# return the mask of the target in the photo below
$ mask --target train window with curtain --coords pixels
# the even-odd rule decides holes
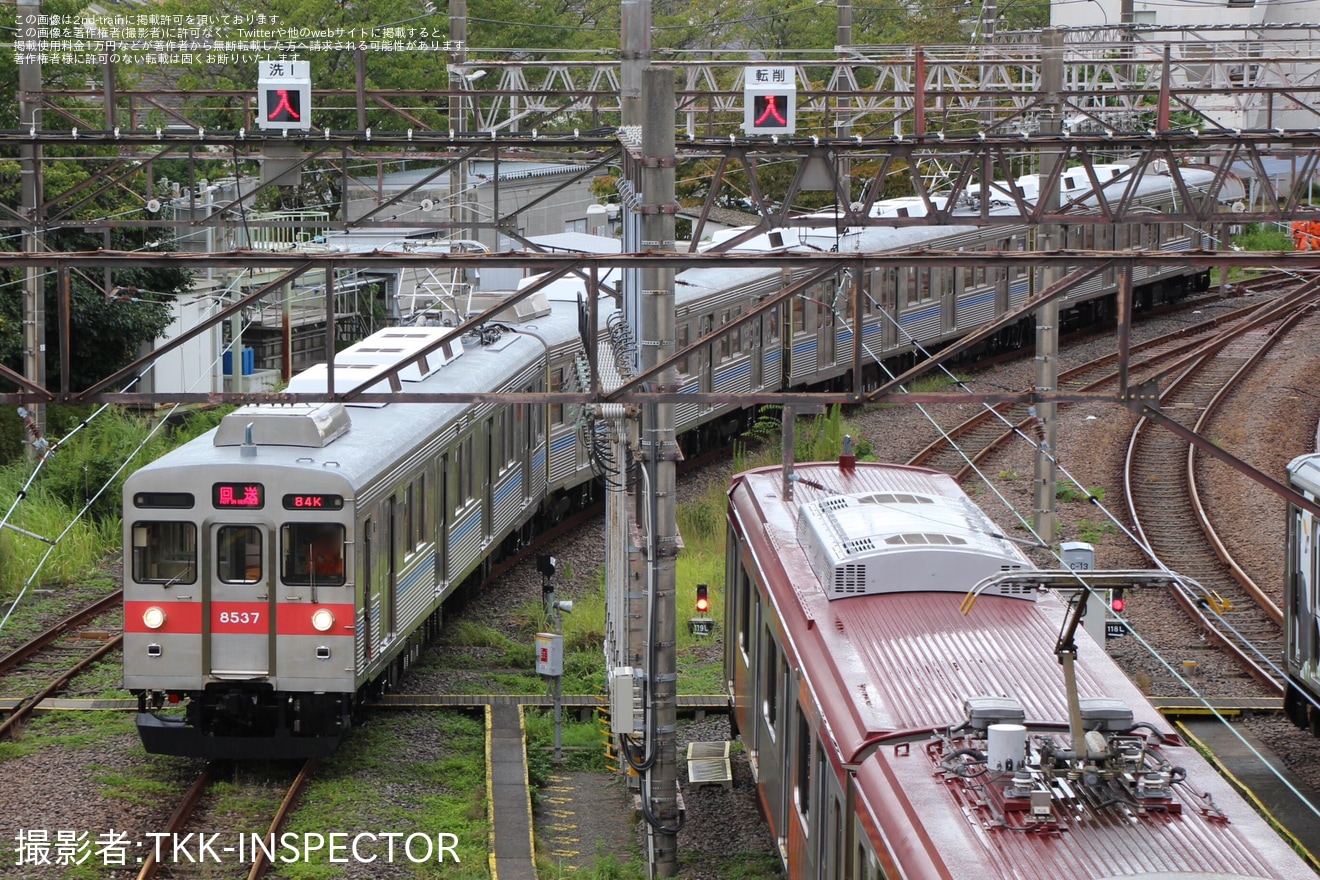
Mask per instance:
[[[801,817],[805,833],[810,836],[812,766],[811,765],[811,730],[806,716],[800,704],[796,704],[795,757],[795,772],[794,795],[797,809]]]
[[[769,341],[778,341],[780,337],[780,328],[779,307],[775,306],[766,314],[767,337]]]
[[[262,547],[261,530],[255,526],[222,526],[217,533],[217,565],[220,581],[227,583],[258,583],[263,577]]]
[[[287,523],[281,527],[281,578],[286,584],[297,585],[338,586],[345,584],[345,528],[339,523]]]
[[[196,524],[189,522],[142,522],[134,524],[132,531],[132,568],[134,580],[141,583],[189,584],[197,582]]]
[[[677,328],[676,339],[676,349],[680,351],[686,348],[690,343],[690,331],[688,325],[685,324]],[[676,362],[677,368],[681,374],[689,374],[689,357],[685,355]]]

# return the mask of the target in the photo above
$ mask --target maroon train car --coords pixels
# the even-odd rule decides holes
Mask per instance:
[[[1293,880],[1314,875],[1240,796],[1174,732],[1089,635],[1077,631],[1074,669],[1082,736],[1074,743],[1063,668],[1054,651],[1069,615],[1065,600],[1032,584],[1033,565],[946,474],[906,466],[849,462],[797,465],[790,498],[778,467],[737,475],[730,490],[726,598],[726,669],[736,726],[749,753],[763,810],[788,877],[858,880],[1040,880],[1044,878],[1272,878]],[[975,587],[979,596],[965,614],[965,599]]]

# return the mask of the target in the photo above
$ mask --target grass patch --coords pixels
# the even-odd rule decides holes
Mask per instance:
[[[352,837],[361,833],[377,834],[376,840],[363,839],[359,848],[363,856],[376,855],[382,867],[387,864],[387,841],[379,836],[388,833],[429,835],[433,844],[437,834],[456,834],[458,863],[447,857],[443,863],[436,861],[434,851],[430,862],[413,864],[403,855],[404,838],[396,839],[393,865],[405,867],[411,877],[482,880],[489,879],[484,720],[459,712],[431,711],[423,712],[376,713],[369,724],[355,732],[333,758],[326,760],[286,830],[298,834],[342,832]],[[330,863],[324,852],[306,861],[278,864],[278,875],[291,880],[325,880],[345,876],[347,865]]]
[[[1078,519],[1076,525],[1079,540],[1094,544],[1100,543],[1105,536],[1111,534],[1117,534],[1118,530],[1114,524],[1106,521],[1099,522],[1088,519]]]
[[[13,738],[0,744],[0,763],[51,748],[65,749],[96,748],[103,747],[112,739],[126,735],[137,737],[132,714],[113,711],[85,711],[81,712],[53,712],[32,716]]]
[[[1072,484],[1057,484],[1056,489],[1056,499],[1066,502],[1075,502],[1086,501],[1092,498],[1102,502],[1105,496],[1105,491],[1101,486],[1083,490]]]
[[[64,422],[67,437],[39,468],[19,457],[0,468],[0,511],[11,511],[10,524],[60,543],[54,547],[9,530],[0,531],[0,599],[12,598],[35,575],[37,583],[70,583],[98,568],[109,548],[120,546],[120,510],[123,481],[137,468],[214,426],[227,409],[188,414],[176,424],[149,437],[152,421],[118,408],[109,408],[72,434],[79,421],[50,413],[51,432],[54,437]],[[116,475],[115,468],[131,457],[131,464]],[[74,523],[74,519],[86,508],[86,515]]]

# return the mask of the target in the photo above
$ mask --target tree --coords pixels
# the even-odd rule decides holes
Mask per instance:
[[[168,300],[188,287],[189,273],[176,270],[137,269],[115,271],[113,285],[143,291],[133,296],[111,298],[103,288],[103,275],[79,271],[70,273],[71,323],[72,336],[70,388],[81,389],[132,361],[139,347],[159,337],[170,322]],[[43,168],[45,200],[49,201],[91,177],[101,166],[116,161],[113,151],[93,149],[62,150],[46,147]],[[23,274],[18,271],[0,271],[0,358],[0,362],[19,373],[23,368]],[[142,211],[142,199],[119,188],[105,191],[82,206],[74,219],[93,226],[100,219]],[[18,66],[11,47],[0,45],[0,119],[10,120],[4,127],[18,129]],[[55,272],[43,275],[47,306],[47,387],[58,387],[60,366]],[[87,251],[107,247],[104,237],[87,233],[82,228],[49,230],[44,237],[45,250],[59,252]],[[12,206],[22,205],[19,153],[10,147],[0,154],[0,203]],[[96,71],[84,65],[50,64],[43,66],[43,84],[52,89],[81,88]],[[169,234],[158,230],[113,230],[108,245],[115,250],[144,250],[148,241],[167,240],[160,249],[168,248]],[[74,16],[83,8],[76,0],[45,0],[42,13]],[[15,4],[0,5],[0,29],[12,32],[17,23]],[[11,233],[0,237],[0,249],[13,251],[24,247],[24,241]],[[49,161],[62,155],[75,156],[81,161]]]

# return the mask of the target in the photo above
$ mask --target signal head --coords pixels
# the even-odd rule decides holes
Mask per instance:
[[[696,608],[697,612],[704,615],[710,610],[710,604],[708,596],[708,586],[700,583],[697,587]]]

